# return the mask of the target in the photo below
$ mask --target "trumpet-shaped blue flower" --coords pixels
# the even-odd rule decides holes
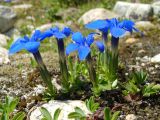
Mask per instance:
[[[64,27],[64,28],[61,32],[58,27],[54,27],[52,28],[51,28],[45,31],[41,36],[40,40],[44,40],[45,38],[54,36],[56,39],[61,40],[64,38],[69,36],[72,32],[72,30],[68,27]]]
[[[11,46],[9,50],[9,54],[13,54],[18,52],[22,50],[26,50],[32,53],[33,53],[37,52],[40,45],[39,36],[40,38],[41,32],[38,30],[36,30],[31,37],[30,39],[28,36],[25,36],[21,38],[17,39],[18,40],[14,42]]]
[[[114,18],[113,19],[101,20],[97,20],[90,23],[84,26],[89,29],[97,29],[103,32],[103,33],[107,33],[108,31],[109,30],[110,30],[112,37],[113,35],[116,39],[117,38],[125,34],[126,30],[127,31],[131,33],[133,32],[133,30],[137,32],[139,32],[139,30],[134,27],[135,25],[135,23],[134,22],[130,20],[126,20],[120,21],[118,19]]]
[[[79,32],[75,32],[77,33],[73,33],[72,37],[73,43],[70,43],[66,48],[66,55],[69,55],[71,52],[78,51],[78,55],[80,60],[83,60],[87,57],[91,50],[90,51],[90,47],[93,42],[96,44],[100,51],[101,52],[105,51],[104,50],[104,47],[103,42],[99,41],[95,42],[94,41],[94,34],[93,33],[88,35],[89,36],[85,37]]]

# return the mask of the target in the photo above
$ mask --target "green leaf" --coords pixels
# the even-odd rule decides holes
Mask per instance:
[[[11,119],[14,120],[23,120],[25,116],[25,113],[23,112],[19,112]]]
[[[112,116],[112,119],[110,120],[117,120],[120,113],[120,111],[116,111]]]
[[[82,115],[80,116],[85,116],[85,114],[82,109],[81,110],[78,106],[77,108],[76,106],[75,111],[76,112],[80,114]]]
[[[57,111],[55,111],[53,120],[58,120],[59,115],[61,111],[61,109],[59,108],[57,109],[55,110]]]
[[[92,98],[91,96],[89,100],[88,98],[85,102],[87,109],[93,113],[94,112],[99,108],[99,103],[95,103],[93,95]]]
[[[78,118],[81,119],[79,118],[84,117],[79,113],[75,112],[71,112],[68,116],[69,119],[74,119]]]
[[[110,110],[107,106],[104,110],[104,120],[111,120],[111,115]]]
[[[41,107],[40,110],[44,118],[46,118],[48,120],[52,120],[52,116],[51,115],[47,109],[43,107]]]
[[[13,112],[13,111],[16,107],[16,106],[18,103],[19,99],[17,98],[13,99],[11,99],[9,106],[9,112],[8,110],[9,114],[11,112]]]

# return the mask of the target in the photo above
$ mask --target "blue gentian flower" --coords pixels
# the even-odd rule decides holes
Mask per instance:
[[[104,33],[108,33],[108,31],[109,29],[112,35],[113,36],[117,38],[125,34],[126,30],[127,31],[131,33],[133,32],[133,30],[137,32],[139,32],[139,30],[134,27],[135,25],[135,23],[134,22],[130,20],[126,20],[120,21],[118,19],[114,18],[113,19],[99,20],[94,21],[84,26],[89,29],[95,29],[93,30],[97,29]]]
[[[32,53],[36,53],[37,52],[40,45],[39,36],[40,38],[41,32],[38,30],[36,30],[31,37],[30,39],[28,36],[25,36],[16,40],[11,46],[9,50],[9,54],[14,54],[22,50],[26,50]]]
[[[64,27],[64,28],[61,32],[60,29],[58,27],[54,27],[52,28],[51,28],[47,30],[41,35],[41,39],[39,40],[44,40],[45,38],[54,36],[56,39],[61,40],[64,38],[69,36],[72,32],[72,30],[68,27]]]
[[[126,20],[120,21],[118,19],[114,18],[106,21],[109,23],[109,28],[112,36],[116,38],[118,38],[124,35],[126,32],[127,31],[131,33],[133,32],[133,30],[137,32],[140,31],[134,27],[135,25],[135,23],[134,22],[130,20]]]
[[[94,42],[94,34],[92,33],[90,34],[86,37],[85,37],[79,32],[75,32],[77,33],[73,33],[72,37],[73,43],[70,43],[66,48],[66,55],[69,55],[71,52],[78,51],[78,55],[80,60],[83,60],[87,57],[91,50],[90,49],[91,44],[94,43],[96,44],[100,51],[101,52],[105,51],[104,50],[104,47],[103,42],[100,41]]]

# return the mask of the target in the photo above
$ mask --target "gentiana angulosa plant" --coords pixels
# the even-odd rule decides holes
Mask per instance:
[[[12,97],[6,96],[5,100],[2,104],[2,102],[0,102],[0,120],[23,120],[25,117],[26,116],[24,112],[17,112],[17,114],[13,115],[13,113],[19,101],[19,99],[18,98],[14,98]]]
[[[56,97],[58,92],[55,85],[53,84],[51,75],[47,69],[46,65],[44,63],[41,55],[39,49],[41,42],[48,38],[54,37],[56,40],[58,48],[59,59],[60,73],[61,71],[60,78],[60,85],[62,86],[61,93],[70,93],[76,89],[80,89],[79,85],[83,86],[83,82],[87,83],[91,83],[91,89],[93,92],[93,94],[99,96],[103,91],[115,89],[119,88],[119,83],[117,74],[119,62],[118,57],[119,59],[118,49],[119,43],[119,39],[124,36],[127,31],[131,33],[135,32],[142,33],[134,27],[135,25],[133,21],[129,20],[123,20],[119,21],[118,19],[114,18],[113,19],[99,20],[94,21],[84,26],[87,28],[94,30],[99,30],[100,33],[93,32],[85,36],[80,32],[74,32],[68,27],[64,27],[61,31],[57,26],[49,29],[43,32],[36,30],[30,37],[26,36],[20,38],[12,44],[9,50],[9,53],[12,54],[16,53],[22,50],[26,50],[32,53],[39,68],[40,74],[43,80],[47,87],[47,92],[52,98]],[[136,79],[140,82],[145,80],[147,76],[143,75],[135,74],[134,77]],[[71,43],[67,44],[68,42],[66,38],[71,38]],[[146,87],[145,86],[143,93],[151,88]],[[95,39],[96,36],[101,36],[100,40]],[[78,54],[71,54],[75,52]],[[111,37],[108,35],[111,34]],[[137,88],[137,92],[139,91]]]

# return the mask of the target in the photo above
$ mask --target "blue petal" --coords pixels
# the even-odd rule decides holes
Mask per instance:
[[[59,32],[59,27],[55,26],[57,27],[50,28],[50,30],[54,33],[55,32]]]
[[[41,31],[39,30],[35,30],[35,31],[31,37],[30,40],[31,41],[33,42],[38,41],[39,38],[41,34]]]
[[[117,27],[117,26],[119,23],[118,19],[114,18],[110,19],[105,20],[109,23],[109,27],[111,28],[113,27]]]
[[[73,33],[72,38],[72,40],[79,44],[84,44],[85,40],[82,34],[83,33],[78,32],[74,32],[76,33]]]
[[[59,32],[56,32],[52,34],[55,36],[55,39],[56,37],[59,41],[60,40],[66,37],[63,33]]]
[[[24,47],[26,50],[32,53],[33,53],[37,52],[40,45],[40,42],[27,42]]]
[[[68,27],[64,27],[64,29],[62,31],[63,35],[64,33],[66,37],[70,36],[71,33],[72,35],[72,30]]]
[[[51,29],[49,29],[47,30],[40,35],[40,41],[41,41],[48,37],[52,37],[53,35],[53,31],[52,33]]]
[[[84,60],[88,55],[90,52],[90,48],[86,46],[80,46],[78,49],[78,55],[80,60]]]
[[[24,40],[24,38],[20,38],[12,44],[9,50],[9,54],[12,55],[10,54],[14,54],[22,50],[23,48],[24,50],[24,45],[26,44],[20,41]]]
[[[129,20],[123,20],[119,25],[120,27],[126,29],[124,30],[128,31],[132,33],[133,29],[133,27],[135,24],[133,21]]]
[[[116,27],[114,27],[110,29],[111,35],[115,37],[116,38],[117,38],[125,34],[126,31],[123,29]]]
[[[94,35],[96,34],[93,33],[89,34],[86,38],[86,42],[89,47],[94,41]]]
[[[95,43],[100,52],[104,52],[105,47],[102,41],[97,41],[93,42]]]
[[[66,55],[69,55],[70,53],[75,51],[78,50],[79,45],[75,43],[70,43],[66,48]]]
[[[91,29],[102,29],[110,27],[109,26],[106,20],[98,20],[94,21],[90,23],[85,25],[86,28]]]

